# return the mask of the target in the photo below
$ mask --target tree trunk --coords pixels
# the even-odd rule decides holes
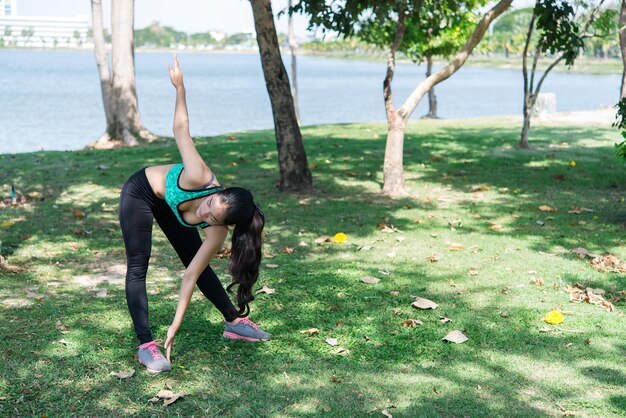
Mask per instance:
[[[524,101],[523,116],[523,125],[519,145],[518,143],[519,148],[526,149],[530,149],[529,142],[529,135],[531,118],[532,104],[531,99],[527,93]]]
[[[401,44],[404,37],[405,29],[405,21],[406,15],[404,10],[399,10],[397,27],[394,41],[387,55],[387,69],[385,78],[383,84],[383,91],[385,108],[388,125],[388,132],[384,159],[383,176],[383,193],[390,196],[398,196],[406,194],[403,169],[403,146],[405,121],[400,116],[396,110],[393,99],[392,83],[395,72],[395,54]]]
[[[291,13],[289,13],[288,18],[288,41],[291,53],[291,91],[293,99],[295,112],[298,124],[301,125],[301,121],[299,109],[298,95],[297,82],[297,64],[296,60],[298,44],[297,43],[293,28],[293,18]],[[288,9],[290,10],[292,6],[292,0],[288,0]]]
[[[438,118],[437,113],[437,100],[435,92],[435,88],[434,86],[428,91],[429,107],[429,112],[423,118],[430,118],[434,119]],[[427,64],[426,79],[432,75],[432,71],[433,63],[432,56],[428,55],[427,58]]]
[[[112,128],[112,119],[110,103],[111,93],[111,80],[109,68],[109,64],[105,44],[104,37],[102,13],[102,5],[101,0],[91,0],[92,13],[94,49],[97,66],[101,84],[101,91],[106,121],[106,129],[103,137],[99,141],[108,142],[108,133]]]
[[[280,190],[302,191],[310,188],[312,184],[312,176],[307,164],[307,160],[294,108],[293,98],[291,94],[289,79],[281,58],[273,17],[270,0],[250,0],[254,18],[256,34],[264,76],[272,108],[277,146],[281,179],[280,180]]]
[[[626,29],[622,29],[626,26],[626,0],[622,0],[622,8],[619,15],[619,25],[622,30],[619,31],[619,44],[622,51],[622,61],[624,68],[622,72],[622,87],[620,90],[620,99],[626,97]]]
[[[404,188],[403,163],[402,157],[404,134],[403,130],[411,115],[419,104],[423,97],[432,87],[448,78],[458,70],[466,61],[473,50],[483,37],[492,22],[511,6],[512,0],[500,0],[493,8],[488,11],[478,23],[467,41],[448,65],[428,77],[416,87],[400,108],[396,110],[393,101],[391,87],[395,66],[395,52],[400,46],[404,33],[404,14],[401,9],[398,13],[399,17],[395,38],[387,57],[387,74],[383,85],[386,111],[388,124],[388,133],[384,166],[384,179],[383,192],[391,196],[405,193]]]
[[[133,30],[134,18],[134,0],[112,0],[112,78],[111,103],[112,125],[108,133],[111,139],[117,141],[122,141],[123,145],[133,146],[142,143],[154,141],[158,138],[144,127],[139,115],[135,79],[134,54],[134,34]]]
[[[397,113],[393,120],[388,121],[388,133],[386,143],[384,166],[384,180],[383,193],[390,196],[400,196],[406,194],[403,170],[403,151],[404,131],[405,123]]]

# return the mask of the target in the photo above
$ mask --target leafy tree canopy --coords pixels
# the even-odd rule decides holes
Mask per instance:
[[[453,54],[464,44],[478,20],[477,9],[486,4],[489,0],[466,0],[462,1],[444,0],[408,0],[386,1],[379,0],[361,1],[351,0],[327,2],[323,0],[302,0],[293,7],[293,11],[302,13],[310,17],[310,27],[319,27],[326,31],[334,31],[347,37],[355,37],[382,48],[388,48],[393,42],[397,31],[400,12],[404,14],[405,32],[399,50],[416,62],[421,62],[426,56],[433,55],[448,57]]]

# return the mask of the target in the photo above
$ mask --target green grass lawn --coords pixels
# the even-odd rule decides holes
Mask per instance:
[[[152,376],[133,360],[137,345],[124,297],[124,249],[117,219],[118,192],[127,177],[142,166],[175,162],[180,158],[172,143],[109,151],[43,152],[0,156],[0,186],[6,201],[11,183],[28,198],[24,204],[0,209],[1,254],[7,261],[0,273],[0,416],[367,416],[381,416],[384,409],[396,417],[527,417],[568,415],[601,417],[626,416],[626,329],[624,317],[624,274],[602,272],[570,252],[576,247],[625,260],[626,169],[612,157],[619,134],[610,128],[533,127],[530,152],[515,150],[520,127],[506,118],[422,121],[410,124],[405,142],[405,165],[409,195],[398,200],[380,196],[386,125],[379,123],[309,127],[302,129],[315,184],[313,193],[298,195],[280,193],[273,130],[199,139],[198,147],[223,184],[252,188],[267,217],[265,256],[258,285],[276,289],[274,295],[257,294],[251,318],[275,335],[274,341],[257,344],[222,339],[221,316],[197,291],[173,347],[173,372]],[[175,312],[182,269],[178,259],[157,226],[148,278],[151,323],[154,335],[162,340]],[[566,288],[575,284],[606,290],[605,299],[615,298],[614,313],[589,303],[571,304]],[[186,395],[169,407],[147,401],[166,387]],[[564,322],[543,333],[543,316],[553,308],[565,312]],[[456,345],[440,341],[450,330],[464,330],[470,341]],[[410,306],[416,295],[438,302],[437,310],[420,311]],[[347,242],[315,244],[316,238],[345,232]],[[211,263],[226,284],[226,258]],[[135,369],[133,377],[121,380],[110,373]],[[359,282],[364,275],[381,279],[376,285]],[[410,318],[424,323],[412,329],[402,325]],[[317,327],[319,335],[309,337],[300,331]],[[381,232],[378,224],[386,224],[397,232]],[[540,212],[541,205],[559,209],[555,212]],[[337,348],[325,343],[326,338],[337,338]],[[463,250],[451,251],[451,244],[462,244]],[[577,207],[593,210],[568,214]],[[348,351],[335,354],[338,346]]]

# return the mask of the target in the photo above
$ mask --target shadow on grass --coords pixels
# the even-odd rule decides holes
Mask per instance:
[[[481,285],[469,285],[466,294],[444,286],[466,273],[452,261],[439,272],[428,266],[422,255],[430,233],[444,235],[454,223],[456,236],[471,241],[479,235],[499,240],[502,234],[487,228],[490,222],[502,224],[507,238],[525,242],[530,250],[557,254],[553,257],[571,262],[570,248],[581,245],[595,252],[613,251],[623,245],[623,226],[617,221],[625,211],[618,198],[626,192],[624,169],[603,156],[611,154],[609,130],[534,128],[535,151],[521,152],[502,146],[517,135],[517,127],[457,127],[434,121],[413,127],[406,136],[405,153],[410,195],[399,200],[380,196],[384,130],[380,125],[305,128],[306,145],[316,184],[314,194],[282,194],[277,191],[276,151],[272,132],[235,135],[235,140],[216,138],[198,141],[201,154],[221,157],[209,162],[223,184],[250,187],[268,215],[267,250],[281,266],[277,272],[264,271],[262,278],[277,286],[277,295],[257,297],[255,314],[278,338],[268,344],[254,345],[222,340],[220,318],[208,302],[192,303],[176,342],[175,364],[186,367],[153,379],[141,373],[130,381],[118,381],[108,373],[131,367],[135,344],[121,287],[104,283],[114,296],[99,300],[71,281],[29,308],[4,308],[0,331],[11,338],[0,342],[7,359],[0,375],[0,389],[10,401],[0,406],[12,414],[64,413],[73,407],[77,415],[165,415],[170,411],[146,402],[169,381],[189,395],[173,407],[180,414],[232,415],[355,416],[396,406],[389,411],[400,416],[551,416],[559,412],[558,405],[587,397],[586,386],[596,382],[610,389],[604,411],[601,400],[589,404],[606,415],[624,412],[624,397],[617,392],[625,383],[616,352],[607,357],[606,346],[585,343],[586,335],[537,332],[544,305],[524,305],[519,294],[510,300],[501,291],[509,282],[504,273]],[[141,166],[176,162],[177,151],[171,143],[127,150],[35,153],[0,157],[6,168],[0,175],[0,184],[15,184],[24,195],[38,191],[37,202],[0,211],[0,219],[15,223],[2,231],[2,255],[27,271],[2,276],[2,292],[24,292],[25,287],[45,287],[50,278],[61,280],[88,273],[94,264],[124,261],[124,249],[117,223],[118,192],[127,177]],[[149,296],[152,323],[157,335],[163,335],[176,307],[176,285],[155,284],[162,290]],[[380,222],[411,235],[418,231],[423,242],[412,248],[421,258],[403,253],[399,262],[384,256],[399,248],[395,236],[378,233]],[[156,227],[152,265],[163,266],[173,276],[181,264]],[[579,280],[595,287],[624,286],[622,275],[595,276],[569,271],[563,275],[567,283]],[[347,233],[355,247],[311,246],[313,239],[340,231]],[[414,293],[443,302],[439,311],[417,313],[409,306]],[[472,339],[463,346],[444,345],[439,339],[453,328],[464,330]],[[366,287],[357,281],[360,274],[377,274],[383,268],[391,273],[379,286]],[[594,337],[618,341],[624,333],[597,329],[594,323],[583,323]],[[335,336],[351,353],[337,357],[323,339]],[[425,326],[413,329],[401,326],[409,318],[422,319]],[[306,338],[299,331],[311,327],[320,328],[320,337]],[[599,365],[577,367],[576,359],[603,359]],[[536,210],[543,203],[560,209],[547,215]],[[572,207],[592,208],[594,212],[567,214]],[[62,336],[56,326],[59,318],[71,332]],[[454,318],[451,325],[439,323],[439,313]],[[364,245],[375,247],[370,251],[343,254]],[[551,384],[550,373],[572,386]],[[416,218],[422,219],[428,232],[420,233]],[[290,256],[283,253],[284,246],[298,249]],[[300,241],[309,241],[310,248],[300,252]],[[472,192],[477,185],[485,185],[484,191]],[[567,140],[569,146],[549,147]],[[620,324],[612,315],[607,322]],[[601,146],[592,146],[599,135]]]

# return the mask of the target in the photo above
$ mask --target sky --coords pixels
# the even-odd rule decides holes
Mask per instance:
[[[135,28],[142,28],[156,21],[160,23],[188,33],[204,32],[213,30],[228,33],[253,31],[254,26],[250,2],[245,0],[135,0]],[[89,0],[64,0],[60,1],[42,0],[17,0],[17,10],[18,16],[34,16],[73,17],[77,15],[87,15],[91,24],[91,9]],[[305,18],[297,15],[294,19],[294,30],[297,37],[305,37],[307,33],[307,22]],[[102,0],[104,25],[110,29],[110,10],[111,0]],[[272,0],[272,7],[275,15],[287,6],[287,0]],[[276,21],[278,32],[287,33],[287,17],[283,16]],[[534,3],[534,0],[513,0],[513,7],[526,7]]]

